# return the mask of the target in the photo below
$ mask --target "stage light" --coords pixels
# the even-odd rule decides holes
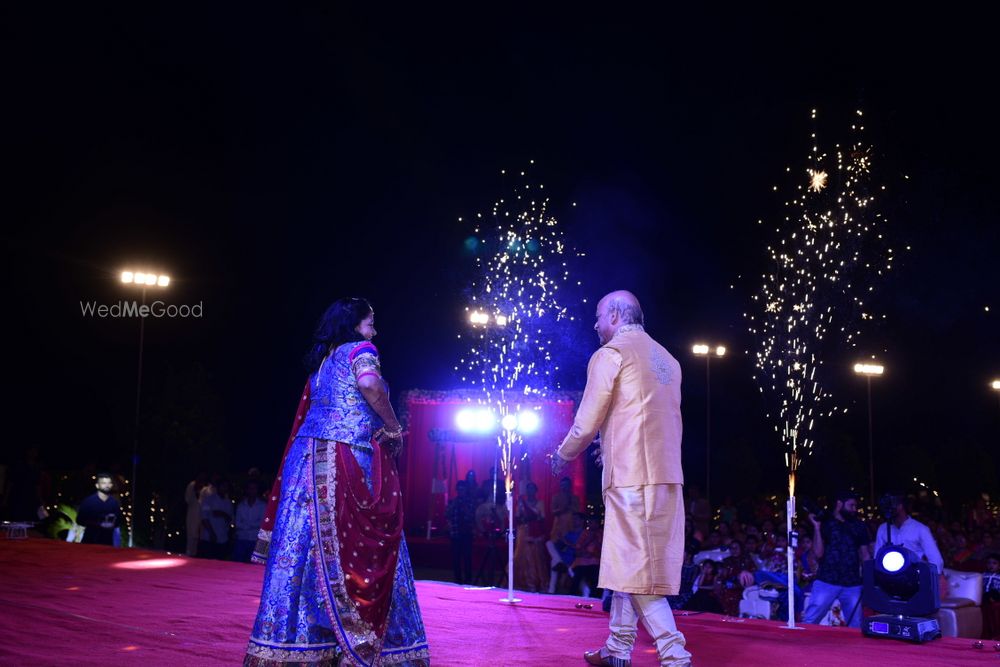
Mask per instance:
[[[717,346],[715,352],[716,356],[721,357],[725,355],[727,350],[725,346]]]
[[[456,425],[459,430],[465,432],[472,431],[474,427],[474,416],[472,410],[462,409],[456,415]]]
[[[475,418],[475,430],[485,433],[492,431],[495,428],[496,420],[491,410],[486,409],[477,411]]]
[[[134,273],[130,271],[123,271],[121,275],[121,281],[124,283],[132,283],[135,278]]]
[[[497,315],[496,318],[496,324],[499,326],[506,326],[508,321],[507,317],[503,315]]]
[[[489,409],[483,408],[466,408],[461,410],[457,413],[455,422],[458,429],[463,432],[470,432],[487,433],[493,430],[495,423],[495,418],[493,414]]]
[[[863,588],[862,601],[864,605],[876,611],[879,615],[863,618],[862,631],[865,636],[892,638],[915,642],[929,641],[942,635],[937,620],[930,617],[940,608],[939,574],[936,566],[923,561],[907,548],[891,543],[884,546],[878,553],[875,559],[863,562]]]
[[[895,573],[902,569],[906,563],[906,559],[902,553],[895,549],[887,551],[882,555],[882,568],[889,573]]]
[[[169,276],[163,275],[158,276],[157,284],[158,286],[165,287],[169,285],[170,280]]]
[[[504,416],[501,420],[501,425],[503,429],[508,431],[512,431],[516,429],[518,425],[518,421],[517,416],[510,414]]]
[[[136,284],[146,284],[146,274],[141,272],[135,272],[134,275],[134,280]]]
[[[522,434],[530,434],[536,431],[540,424],[540,419],[538,413],[532,410],[526,410],[519,413],[517,417],[517,429]]]
[[[704,355],[708,354],[709,350],[709,346],[705,344],[695,344],[692,348],[692,352],[697,355]]]
[[[858,374],[869,376],[876,375],[882,375],[884,372],[884,366],[877,364],[858,363],[854,365],[854,372]]]

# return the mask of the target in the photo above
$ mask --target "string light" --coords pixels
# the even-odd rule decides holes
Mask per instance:
[[[872,192],[886,190],[871,183],[872,150],[863,137],[862,112],[858,110],[849,150],[837,145],[831,155],[821,150],[814,130],[805,172],[810,180],[795,185],[794,196],[784,203],[785,214],[775,229],[775,240],[766,248],[770,266],[747,314],[749,331],[757,341],[754,376],[760,390],[770,401],[768,416],[786,450],[785,458],[794,492],[794,475],[803,456],[813,452],[813,434],[817,419],[831,416],[838,410],[824,384],[823,357],[827,341],[855,347],[861,331],[854,322],[867,323],[877,318],[868,301],[878,278],[893,267],[893,250],[885,245],[881,230],[886,221],[876,209]],[[815,126],[817,114],[813,109],[811,116]],[[788,168],[787,174],[804,173]]]

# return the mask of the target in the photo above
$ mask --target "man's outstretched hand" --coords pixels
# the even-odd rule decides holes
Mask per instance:
[[[551,466],[553,476],[557,476],[561,474],[568,462],[556,453],[549,454]]]

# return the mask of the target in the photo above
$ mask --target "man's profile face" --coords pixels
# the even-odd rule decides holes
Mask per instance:
[[[603,345],[610,341],[614,333],[614,327],[617,323],[617,313],[611,313],[607,303],[603,299],[598,304],[594,329],[597,333],[601,344]]]
[[[857,501],[853,498],[849,498],[843,502],[842,513],[854,516],[857,512]]]
[[[98,490],[99,491],[105,494],[109,494],[111,492],[113,485],[112,481],[110,477],[98,477],[95,485]]]

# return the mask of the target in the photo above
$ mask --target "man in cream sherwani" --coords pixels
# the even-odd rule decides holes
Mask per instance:
[[[613,591],[609,636],[604,648],[583,654],[589,664],[616,667],[629,666],[639,618],[654,640],[661,665],[690,666],[691,655],[685,648],[685,638],[677,629],[666,595],[678,595],[683,558],[685,513],[682,495],[681,445],[682,427],[680,404],[681,369],[675,358],[644,331],[642,310],[635,296],[623,290],[606,295],[598,304],[595,325],[602,347],[590,358],[586,387],[572,428],[552,458],[553,472],[558,475],[566,464],[584,452],[600,430],[603,462],[602,489],[606,512],[598,586]]]

